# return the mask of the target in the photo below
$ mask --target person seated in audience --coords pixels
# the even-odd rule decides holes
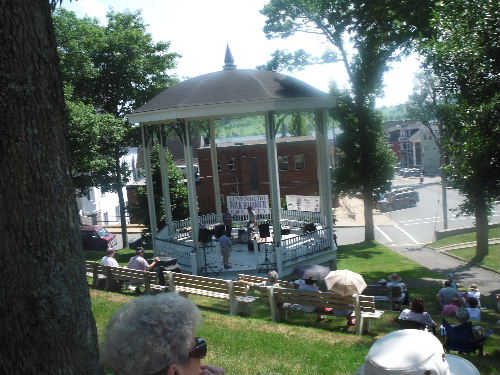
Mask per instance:
[[[112,316],[107,326],[104,340],[101,345],[100,352],[101,363],[120,375],[154,374],[171,375],[225,375],[224,369],[200,363],[207,353],[207,343],[203,338],[195,337],[195,332],[201,321],[201,315],[193,302],[175,293],[163,293],[153,296],[142,296],[126,304],[116,313]]]
[[[468,291],[467,292],[467,299],[471,297],[475,298],[476,299],[478,303],[478,307],[481,308],[481,304],[480,300],[481,294],[478,288],[477,284],[471,284]]]
[[[111,247],[108,247],[106,251],[106,254],[102,259],[100,263],[105,266],[118,267],[119,267],[119,265],[117,261],[113,258],[115,254],[115,249]]]
[[[127,267],[131,269],[140,270],[146,270],[148,271],[154,268],[158,263],[160,259],[158,257],[154,258],[154,260],[150,265],[144,257],[145,253],[143,248],[139,246],[136,250],[136,255],[130,259],[129,263]]]
[[[307,279],[303,279],[304,283],[299,284],[298,289],[299,290],[310,291],[315,292],[319,292],[319,289],[316,283],[316,281],[311,278]],[[323,309],[318,308],[315,306],[301,305],[301,309],[306,312],[312,312],[316,311],[318,313],[317,316],[316,322],[320,322],[320,321],[324,320],[324,318],[321,314],[323,311]]]
[[[402,278],[399,274],[395,273],[393,273],[388,277],[389,281],[386,285],[389,287],[399,287],[401,290],[401,298],[397,300],[395,304],[394,305],[395,309],[399,310],[400,309],[400,305],[408,305],[409,303],[409,293],[405,284],[401,282]]]
[[[444,287],[440,289],[437,295],[437,300],[439,304],[440,310],[444,306],[449,304],[453,298],[460,298],[460,295],[457,289],[451,287],[451,281],[447,279],[444,283]]]
[[[473,297],[469,297],[467,301],[468,303],[468,307],[466,308],[469,313],[470,320],[473,321],[481,321],[481,310],[479,307],[478,301],[477,299]]]
[[[267,281],[264,281],[259,283],[246,281],[247,280],[238,280],[238,283],[246,285],[250,288],[248,289],[254,289],[260,286],[270,286],[278,288],[280,288],[280,285],[278,281],[279,276],[277,272],[274,270],[272,270],[268,272],[267,277],[268,277]]]
[[[461,299],[459,298],[453,298],[450,302],[449,304],[443,306],[442,310],[441,311],[442,315],[446,317],[455,317],[455,311],[461,307],[462,307]]]
[[[435,332],[436,324],[431,317],[429,313],[425,311],[424,299],[420,297],[417,297],[412,300],[410,309],[406,309],[401,312],[399,319],[415,321],[424,324],[428,329]]]
[[[391,332],[376,341],[371,347],[361,368],[357,371],[356,375],[386,375],[407,374],[436,375],[440,374],[445,375],[480,375],[479,370],[469,361],[456,355],[446,354],[442,345],[438,338],[433,335],[421,330],[407,329]]]
[[[465,323],[470,320],[470,318],[469,313],[467,309],[462,307],[462,308],[457,309],[455,313],[456,318],[459,323]],[[473,324],[472,329],[472,343],[480,341],[483,337],[483,332],[481,326],[474,326]]]
[[[127,268],[143,271],[149,271],[153,269],[158,263],[160,259],[157,256],[154,260],[150,265],[144,257],[145,253],[143,247],[137,247],[135,256],[131,258],[128,264]],[[140,286],[134,283],[128,287],[131,289],[135,289],[135,294],[141,294]]]

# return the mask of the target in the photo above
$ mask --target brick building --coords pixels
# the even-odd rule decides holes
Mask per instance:
[[[221,201],[224,205],[227,195],[270,195],[266,144],[266,140],[254,140],[243,143],[223,143],[217,144],[218,161]],[[280,195],[319,195],[317,172],[316,142],[314,137],[305,136],[301,137],[276,138],[280,187]],[[215,212],[215,204],[210,153],[210,146],[198,148],[198,159],[200,171],[200,181],[197,185],[197,192],[199,209],[202,214]]]

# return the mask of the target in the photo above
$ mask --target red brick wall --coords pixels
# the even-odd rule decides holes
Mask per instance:
[[[218,156],[222,169],[219,173],[220,190],[224,198],[232,193],[239,195],[269,195],[269,183],[266,144],[252,144],[224,146],[218,146]],[[287,141],[277,141],[277,156],[288,156],[289,171],[279,171],[280,187],[280,195],[319,195],[317,175],[316,148],[315,140]],[[200,148],[198,152],[198,157],[201,181],[197,186],[198,202],[201,213],[215,212],[215,202],[213,188],[210,154],[210,148]],[[256,161],[257,169],[258,187],[252,190],[251,161],[254,157]],[[294,155],[304,154],[304,169],[297,170],[295,166]],[[234,157],[235,169],[229,171],[227,161]]]

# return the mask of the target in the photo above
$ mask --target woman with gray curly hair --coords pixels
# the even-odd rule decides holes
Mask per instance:
[[[139,375],[143,374],[160,375],[225,375],[224,369],[206,365],[201,365],[201,359],[205,357],[207,350],[207,345],[203,338],[195,337],[195,332],[201,321],[200,313],[193,302],[175,293],[165,293],[154,296],[146,296],[140,297],[122,307],[110,320],[106,329],[105,340],[101,346],[101,361],[103,365],[112,369],[119,375]]]

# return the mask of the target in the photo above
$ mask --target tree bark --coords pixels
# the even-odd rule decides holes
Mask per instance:
[[[480,258],[484,258],[488,254],[489,250],[488,239],[489,232],[488,223],[488,211],[485,205],[478,205],[475,210],[476,226],[476,239],[477,243],[476,248],[476,257]]]
[[[116,156],[115,160],[116,176],[117,181],[116,190],[117,195],[118,195],[120,211],[120,217],[122,237],[122,244],[123,248],[128,248],[128,238],[126,218],[126,211],[125,202],[123,194],[123,186],[121,183],[122,179],[120,167],[120,158]]]
[[[363,193],[364,210],[365,224],[365,241],[372,241],[375,239],[374,230],[373,206],[373,196],[371,191]]]
[[[99,374],[96,325],[92,314],[85,272],[85,264],[79,236],[78,216],[69,171],[67,144],[67,127],[62,82],[48,1],[8,1],[0,0],[0,142],[0,234],[4,252],[2,257],[0,277],[0,336],[5,340],[0,350],[0,374]]]

